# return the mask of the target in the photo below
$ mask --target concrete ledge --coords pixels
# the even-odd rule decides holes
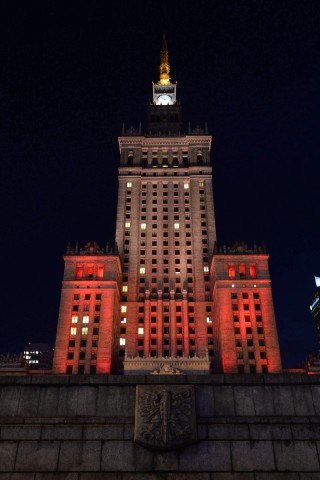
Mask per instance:
[[[294,385],[299,384],[320,385],[320,374],[311,375],[296,373],[285,373],[283,374],[224,374],[202,375],[107,375],[29,375],[0,375],[0,386],[5,385],[99,385],[118,385],[157,384],[189,384],[230,385]]]

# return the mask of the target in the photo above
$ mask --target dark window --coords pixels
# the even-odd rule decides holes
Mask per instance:
[[[267,357],[266,352],[261,351],[260,354],[260,358],[262,359],[266,359]]]
[[[75,340],[69,340],[69,347],[74,347],[75,345]]]
[[[68,360],[72,360],[74,357],[74,353],[73,352],[69,352],[67,358]]]
[[[66,373],[67,375],[71,375],[72,373],[72,367],[73,369],[72,365],[68,365],[66,369]]]
[[[79,365],[78,368],[78,374],[84,374],[84,365]]]
[[[83,351],[81,351],[79,355],[79,360],[84,360],[85,358],[85,352]]]

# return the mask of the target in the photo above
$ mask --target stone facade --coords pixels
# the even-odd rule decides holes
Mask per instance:
[[[1,420],[0,439],[0,480],[220,480],[285,480],[304,480],[319,479],[320,429],[320,375],[228,375],[176,376],[156,375],[122,376],[104,375],[0,377],[0,416]],[[159,452],[134,443],[136,385],[188,385],[194,388],[198,440],[191,445]]]

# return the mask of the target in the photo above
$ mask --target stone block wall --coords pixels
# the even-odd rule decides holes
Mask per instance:
[[[309,480],[320,479],[320,376],[316,375],[268,375],[137,376],[30,376],[0,377],[0,480],[215,480],[285,480]],[[179,449],[162,452],[148,449],[133,442],[136,384],[193,384],[195,389],[198,437],[197,443]]]

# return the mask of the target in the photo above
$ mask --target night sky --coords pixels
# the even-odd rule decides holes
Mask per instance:
[[[270,268],[282,358],[285,367],[298,367],[317,348],[308,302],[315,289],[314,274],[320,275],[319,143],[320,99],[320,0],[307,0],[135,1],[19,1],[2,1],[0,37],[1,73],[0,94],[1,216],[1,245],[2,267],[0,352],[20,352],[28,342],[42,341],[54,344],[65,249],[68,241],[82,245],[93,239],[103,245],[114,240],[117,191],[118,141],[123,122],[129,127],[146,126],[146,106],[151,97],[151,81],[157,81],[162,35],[166,31],[172,80],[178,82],[177,94],[182,104],[185,127],[208,124],[209,131],[214,136],[212,154],[214,192],[218,242],[232,243],[240,238],[249,244],[265,242],[270,256]]]

